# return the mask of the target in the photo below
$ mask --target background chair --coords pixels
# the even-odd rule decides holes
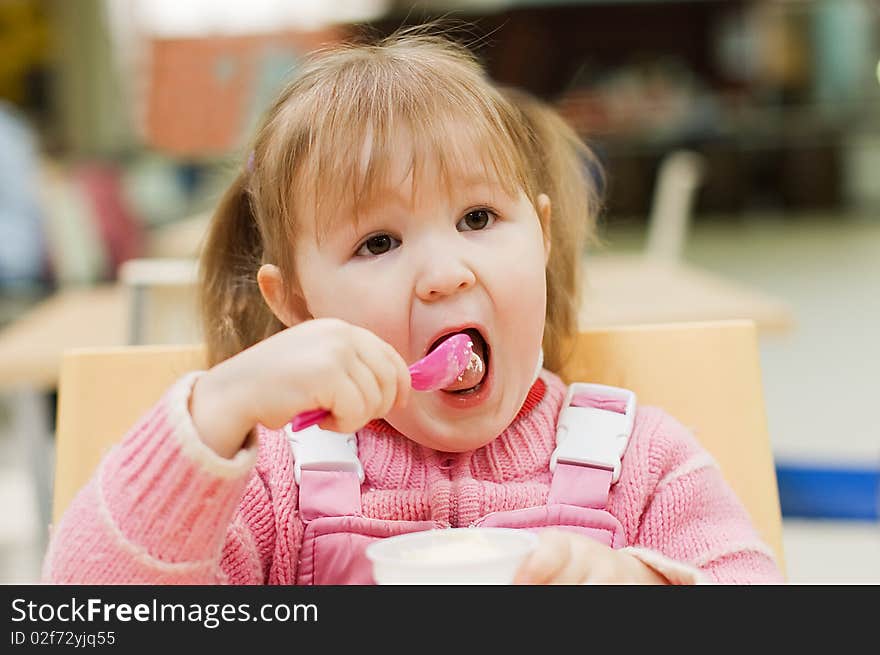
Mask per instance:
[[[687,150],[676,150],[664,157],[659,166],[647,228],[645,255],[658,260],[673,263],[681,261],[692,217],[693,208],[697,193],[705,175],[705,158],[699,153]]]
[[[120,282],[128,291],[128,345],[198,343],[200,339],[198,320],[196,315],[198,262],[195,258],[138,258],[126,261],[120,268],[119,275]]]
[[[636,326],[582,331],[574,344],[574,353],[561,376],[566,379],[621,386],[637,391],[640,404],[661,406],[693,430],[699,440],[719,462],[724,475],[747,508],[763,539],[773,548],[783,569],[782,526],[772,453],[767,431],[755,324],[749,321]],[[185,372],[205,365],[202,347],[180,346],[140,346],[110,349],[74,351],[64,356],[60,381],[54,504],[56,522],[76,492],[88,480],[103,453],[157,400],[170,383]]]

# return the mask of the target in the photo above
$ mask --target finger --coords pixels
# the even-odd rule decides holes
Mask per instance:
[[[538,546],[518,571],[514,583],[519,584],[546,584],[553,580],[559,571],[567,565],[568,553],[568,544],[564,537],[551,530],[547,530],[540,533]]]
[[[568,557],[565,566],[560,569],[552,581],[552,584],[561,585],[568,585],[583,584],[589,580],[591,565],[590,551],[582,547],[573,538],[569,537],[566,541],[568,553]]]
[[[625,564],[630,556],[611,549],[603,545],[595,544],[595,552],[589,556],[589,564],[580,584],[639,584],[638,578],[631,575]]]
[[[397,375],[397,397],[394,406],[401,408],[406,407],[409,401],[412,391],[412,384],[410,371],[403,357],[389,344],[383,341],[384,348],[386,349],[388,358],[394,367]]]
[[[411,377],[406,362],[393,346],[370,330],[358,326],[355,330],[355,337],[359,347],[359,352],[376,352],[378,343],[378,350],[382,351],[395,368],[396,372],[396,396],[395,405],[399,407],[405,407],[408,402],[411,391]]]
[[[339,384],[335,385],[331,400],[325,405],[330,413],[316,425],[322,429],[342,433],[349,433],[354,432],[361,426],[353,427],[356,422],[352,420],[352,415],[363,416],[365,400],[355,384],[350,379],[343,379]]]
[[[385,416],[396,402],[399,384],[397,371],[394,364],[388,357],[384,348],[373,348],[365,350],[358,351],[358,357],[368,369],[372,372],[376,386],[381,396],[381,400],[375,410],[375,416],[380,417]]]
[[[363,399],[363,413],[360,419],[365,423],[379,415],[383,401],[383,393],[376,372],[362,360],[358,353],[355,358],[350,364],[347,371],[350,379],[354,382]]]
[[[597,585],[618,584],[626,584],[627,580],[622,579],[616,575],[617,570],[606,561],[603,561],[589,566],[582,578],[577,584],[593,584]]]
[[[334,400],[330,407],[332,417],[327,420],[327,429],[339,432],[348,433],[355,432],[366,424],[372,417],[371,407],[375,407],[380,399],[380,394],[375,382],[374,374],[356,357],[348,366],[346,373],[335,391]]]

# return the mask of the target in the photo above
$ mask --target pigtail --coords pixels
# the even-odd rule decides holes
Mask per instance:
[[[533,194],[544,193],[551,199],[550,239],[551,251],[547,269],[547,309],[543,343],[545,368],[559,373],[569,357],[578,328],[578,316],[582,300],[582,260],[588,245],[596,242],[596,227],[601,201],[598,189],[602,187],[601,169],[594,155],[561,116],[549,105],[521,90],[507,87],[500,91],[519,113],[529,134],[526,149],[535,169],[536,187]]]
[[[271,311],[261,296],[256,277],[263,255],[263,238],[253,213],[247,186],[249,171],[240,174],[226,191],[214,213],[201,259],[200,272],[200,310],[209,366],[213,366],[278,331],[284,327]]]

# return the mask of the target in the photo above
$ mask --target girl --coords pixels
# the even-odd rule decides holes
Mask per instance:
[[[440,37],[409,33],[373,45],[337,47],[317,54],[281,94],[259,131],[247,164],[218,207],[202,257],[202,300],[211,369],[184,375],[107,456],[58,524],[44,564],[44,580],[61,583],[360,583],[372,581],[363,549],[376,538],[428,528],[485,525],[541,528],[541,544],[516,575],[520,583],[620,583],[777,582],[781,573],[711,459],[680,424],[658,409],[616,407],[575,384],[570,390],[554,373],[565,359],[565,341],[575,333],[581,253],[597,212],[593,185],[581,171],[587,151],[557,114],[527,97],[500,93],[467,51]],[[454,332],[470,333],[483,370],[437,392],[411,393],[408,366]],[[579,412],[617,426],[631,420],[616,460],[595,468],[556,448],[557,428]],[[293,434],[287,422],[300,412],[317,408],[331,410],[318,427]]]

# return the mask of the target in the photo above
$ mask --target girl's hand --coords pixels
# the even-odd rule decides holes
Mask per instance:
[[[514,580],[514,584],[667,584],[666,579],[631,555],[619,550],[612,549],[584,536],[566,530],[546,529],[539,533],[539,545],[519,569]]]
[[[221,456],[230,457],[240,450],[257,422],[273,429],[280,428],[302,411],[320,408],[328,409],[332,413],[318,424],[321,428],[341,432],[354,432],[373,419],[384,416],[395,406],[405,406],[411,390],[410,374],[405,361],[393,347],[368,330],[337,319],[313,319],[284,330],[217,365],[200,377],[194,386],[190,401],[190,412],[201,439]]]

